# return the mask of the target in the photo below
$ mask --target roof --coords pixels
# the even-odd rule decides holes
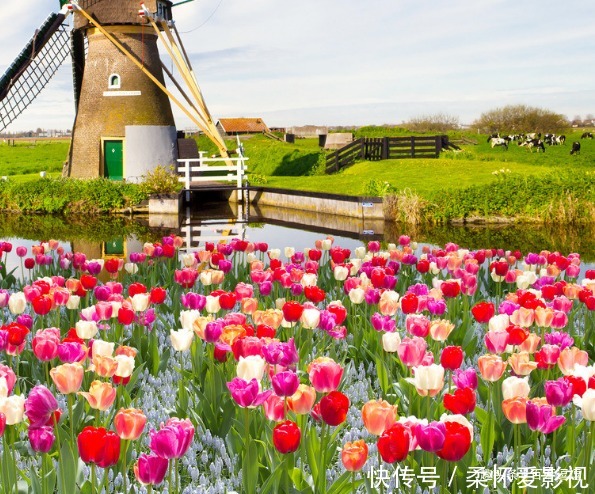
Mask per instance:
[[[225,132],[225,133],[246,132],[254,133],[265,132],[270,132],[267,126],[261,118],[220,118],[219,123]]]

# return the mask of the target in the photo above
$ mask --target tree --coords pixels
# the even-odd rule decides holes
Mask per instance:
[[[494,132],[507,133],[538,132],[544,133],[549,132],[560,132],[569,127],[569,123],[565,116],[549,110],[523,105],[509,105],[504,107],[495,109],[482,114],[479,119],[472,124],[486,134]]]
[[[460,128],[459,119],[458,117],[442,113],[438,113],[433,115],[424,115],[412,118],[411,120],[403,125],[411,131],[420,132],[443,132]]]

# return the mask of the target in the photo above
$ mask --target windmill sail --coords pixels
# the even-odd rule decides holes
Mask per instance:
[[[23,112],[47,84],[64,60],[70,53],[70,33],[61,28],[65,18],[63,13],[52,13],[48,17],[2,76],[0,80],[0,131],[3,130]]]

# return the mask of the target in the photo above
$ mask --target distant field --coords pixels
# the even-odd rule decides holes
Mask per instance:
[[[390,160],[371,162],[363,161],[332,175],[311,175],[321,157],[318,139],[299,139],[293,144],[272,140],[260,135],[246,138],[243,142],[248,161],[248,170],[252,176],[251,183],[269,186],[324,192],[337,192],[356,195],[364,194],[366,183],[372,179],[388,182],[397,189],[408,188],[426,198],[440,190],[464,188],[471,185],[487,184],[494,180],[494,172],[503,169],[529,176],[569,170],[595,170],[595,140],[580,140],[581,132],[567,133],[566,146],[546,146],[546,153],[531,152],[513,142],[507,151],[498,147],[491,150],[485,135],[468,133],[464,136],[475,141],[477,145],[464,145],[461,152],[444,152],[439,159],[420,159]],[[46,171],[49,176],[59,176],[68,152],[69,140],[55,140],[47,141],[38,139],[33,141],[17,141],[15,147],[0,142],[0,176],[8,176],[10,180],[21,181],[37,178],[40,171]],[[214,154],[217,148],[202,136],[198,141],[200,149]],[[571,142],[578,139],[583,147],[580,156],[570,156]],[[228,140],[229,149],[235,149],[237,145],[235,140]],[[453,138],[460,138],[462,133],[458,132]]]
[[[70,140],[44,140],[37,139],[33,140],[16,140],[14,146],[5,142],[0,142],[0,176],[8,176],[16,180],[23,180],[23,176],[30,175],[37,178],[40,171],[46,171],[48,175],[56,173],[60,174],[62,170],[62,164],[67,158],[69,144]]]

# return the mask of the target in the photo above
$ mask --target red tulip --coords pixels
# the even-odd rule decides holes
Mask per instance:
[[[35,260],[32,258],[26,258],[24,261],[24,267],[29,270],[34,268],[35,266]]]
[[[478,302],[471,310],[472,314],[476,321],[480,323],[488,323],[490,319],[494,316],[495,310],[494,304],[487,302]]]
[[[474,391],[470,388],[463,388],[455,390],[454,394],[445,394],[443,400],[444,407],[454,414],[460,414],[465,415],[474,411],[476,404],[476,396]]]
[[[167,291],[164,288],[160,287],[155,287],[151,289],[150,294],[150,302],[154,304],[162,304],[165,300],[167,295]]]
[[[460,292],[460,284],[456,281],[452,280],[448,280],[443,282],[440,286],[440,290],[441,290],[445,298],[455,298]]]
[[[418,306],[419,301],[417,296],[413,293],[410,292],[406,294],[401,298],[401,309],[403,313],[408,314],[417,312]]]
[[[448,346],[443,349],[440,358],[440,362],[442,366],[446,369],[450,370],[454,370],[459,369],[463,361],[463,349],[459,346]]]
[[[27,336],[30,331],[27,327],[18,323],[14,322],[6,326],[4,326],[1,328],[8,331],[8,343],[12,345],[17,347],[21,345],[25,340]]]
[[[314,285],[315,286],[306,286],[304,290],[304,295],[305,293],[306,298],[315,304],[318,304],[324,300],[325,300],[326,294],[324,290],[319,287]]]
[[[102,468],[106,468],[114,465],[118,462],[120,454],[120,438],[114,431],[108,431],[102,427],[87,426],[82,430],[77,439],[79,454],[82,460],[86,463],[95,463]]]
[[[237,301],[237,297],[234,292],[223,292],[219,297],[219,301],[220,307],[224,310],[232,310],[235,306]]]
[[[141,283],[137,282],[134,282],[129,285],[128,289],[128,293],[129,297],[132,297],[137,294],[142,294],[147,293],[147,289],[146,286]]]
[[[429,271],[430,265],[429,261],[425,259],[421,259],[423,260],[418,261],[416,268],[420,274],[424,274],[428,272]]]
[[[314,261],[318,261],[320,260],[322,255],[322,251],[317,249],[310,249],[308,252],[308,256],[310,260]]]
[[[289,322],[294,322],[299,321],[303,312],[303,306],[295,301],[289,301],[284,304],[282,309],[285,320]]]
[[[52,299],[47,295],[41,295],[32,300],[32,304],[34,312],[39,315],[45,315],[49,313],[52,307]]]
[[[445,441],[442,449],[436,452],[436,455],[441,458],[448,461],[458,461],[462,459],[469,450],[471,443],[471,433],[467,427],[457,422],[452,422],[450,421],[445,423],[446,431]]]
[[[81,274],[80,280],[82,287],[86,290],[91,290],[96,286],[97,282],[97,278],[91,275],[87,274],[83,274],[82,276]]]
[[[339,302],[331,302],[327,307],[328,311],[335,315],[336,325],[341,325],[345,321],[347,314],[345,307]]]
[[[377,445],[381,458],[388,463],[393,463],[397,461],[402,461],[408,456],[411,439],[411,433],[409,429],[401,423],[397,422],[389,428],[385,430],[378,440]]]
[[[273,430],[273,437],[272,437],[274,446],[280,453],[285,454],[291,453],[297,450],[300,444],[301,434],[300,430],[296,423],[288,420],[277,424]]]
[[[506,328],[506,330],[509,336],[508,339],[508,345],[519,345],[525,341],[529,335],[529,331],[525,329],[518,326],[511,325]]]
[[[120,260],[116,258],[109,258],[111,259],[106,259],[104,263],[104,268],[107,272],[111,274],[117,274],[120,268]]]
[[[132,309],[125,307],[121,307],[118,312],[118,322],[121,324],[125,325],[129,325],[134,321],[135,317],[135,313]]]
[[[344,422],[346,418],[350,403],[348,397],[339,391],[332,391],[320,400],[320,413],[323,420],[329,425],[336,426]]]

